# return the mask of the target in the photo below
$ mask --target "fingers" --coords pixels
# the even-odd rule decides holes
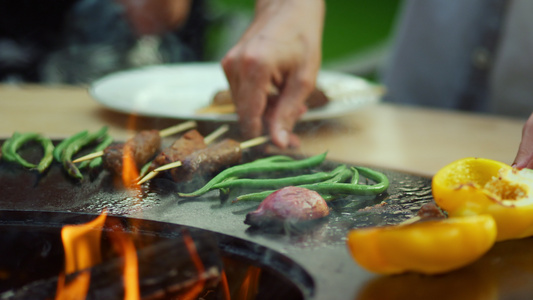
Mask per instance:
[[[229,83],[233,100],[235,104],[241,131],[245,138],[251,138],[259,136],[263,133],[262,119],[267,103],[268,89],[270,85],[270,74],[266,66],[260,63],[260,60],[253,56],[248,55],[241,48],[237,47],[228,52],[222,61],[222,65]]]
[[[519,146],[518,152],[512,166],[519,168],[533,168],[533,113],[528,119],[523,127],[522,136],[521,142]]]
[[[273,143],[281,148],[296,147],[299,145],[299,140],[292,132],[296,123],[306,111],[305,100],[314,86],[314,80],[304,80],[294,77],[289,80],[277,99],[270,103],[265,114],[265,118]]]

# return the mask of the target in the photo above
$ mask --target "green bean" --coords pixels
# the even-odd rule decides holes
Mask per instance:
[[[351,184],[358,184],[359,180],[359,173],[357,169],[358,168],[352,167],[351,166],[351,170],[353,171],[352,181],[351,179]]]
[[[270,179],[258,179],[244,178],[224,181],[213,186],[212,189],[233,188],[237,188],[244,187],[248,189],[259,189],[264,188],[272,189],[295,185],[321,182],[330,179],[339,173],[343,173],[346,169],[346,165],[342,165],[329,172],[320,172],[289,177]]]
[[[357,171],[366,177],[370,179],[375,181],[377,183],[370,185],[366,185],[346,183],[329,183],[310,185],[303,185],[301,186],[309,189],[314,190],[320,193],[336,195],[340,194],[353,195],[375,195],[379,194],[383,192],[387,189],[389,185],[389,181],[387,177],[382,173],[368,168],[360,167],[356,167]]]
[[[64,150],[62,153],[61,160],[64,167],[68,174],[75,178],[80,179],[84,178],[79,170],[72,161],[73,155],[80,151],[83,147],[101,138],[107,134],[107,127],[103,126],[98,132],[74,140],[70,143],[66,145]]]
[[[73,141],[78,139],[83,138],[88,135],[88,131],[84,130],[77,133],[65,139],[56,146],[53,152],[53,157],[59,162],[61,162],[61,159],[62,153],[67,145],[71,143]]]
[[[377,182],[372,185],[364,185],[348,183],[330,182],[323,182],[315,184],[311,184],[299,185],[299,187],[303,187],[318,192],[323,197],[327,196],[330,200],[337,195],[377,195],[385,191],[389,185],[389,179],[382,173],[368,168],[360,167],[356,167],[357,172],[362,174],[366,177]],[[242,195],[237,197],[236,201],[262,201],[269,195],[274,192],[274,190],[259,192]]]
[[[329,179],[324,181],[324,183],[333,183],[344,182],[348,180],[353,174],[353,171],[349,169],[344,165],[341,165],[345,167],[333,177]]]
[[[322,163],[325,158],[327,153],[316,155],[306,159],[290,161],[270,161],[265,163],[265,158],[258,162],[256,161],[231,167],[221,172],[201,188],[191,193],[179,193],[178,195],[182,197],[195,197],[203,194],[213,189],[213,186],[223,181],[229,177],[240,177],[244,175],[280,171],[285,171],[302,169],[314,167]]]
[[[254,161],[249,163],[250,164],[258,164],[276,162],[283,162],[294,161],[295,159],[291,157],[283,155],[274,155],[276,156],[272,156],[255,160]]]

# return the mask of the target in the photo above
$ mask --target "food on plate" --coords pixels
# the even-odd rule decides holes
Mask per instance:
[[[54,145],[50,139],[38,133],[32,132],[28,132],[24,133],[14,132],[12,136],[3,143],[2,148],[2,159],[11,162],[19,164],[27,168],[30,168],[36,170],[40,173],[46,171],[53,161],[53,155]],[[43,155],[38,164],[31,163],[27,161],[17,153],[22,146],[31,141],[35,141],[40,144],[43,149]]]
[[[497,225],[497,241],[527,237],[533,235],[533,170],[527,169],[517,169],[501,162],[482,158],[464,158],[451,163],[438,171],[433,178],[432,183],[433,195],[436,203],[452,217],[487,214],[494,218]]]
[[[276,224],[286,222],[310,221],[320,219],[329,215],[329,209],[325,200],[316,192],[305,188],[293,186],[287,186],[271,194],[262,202],[256,210],[247,214],[244,223],[253,226],[267,226],[271,224]]]
[[[491,216],[487,214],[434,220],[430,219],[425,221],[389,226],[352,229],[347,236],[347,245],[352,256],[357,263],[369,271],[384,274],[395,274],[409,272],[416,272],[428,274],[436,274],[451,271],[467,265],[478,259],[488,251],[494,243],[496,238],[496,223]]]
[[[103,162],[105,168],[116,175],[122,174],[123,166],[123,161],[126,151],[130,152],[137,169],[139,169],[152,158],[161,147],[161,137],[158,130],[142,130],[133,137],[129,139],[124,143],[120,143],[111,145],[104,149]]]
[[[227,114],[235,112],[235,108],[230,90],[221,90],[216,93],[213,97],[212,102],[206,107],[201,108],[197,113],[208,113]],[[326,94],[319,88],[315,88],[308,97],[305,102],[306,106],[311,109],[321,107],[326,105],[330,101]],[[277,96],[277,91],[272,91],[268,97],[273,97]]]

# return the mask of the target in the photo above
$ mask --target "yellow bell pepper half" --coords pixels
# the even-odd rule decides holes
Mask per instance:
[[[533,170],[527,169],[517,170],[506,164],[494,160],[478,158],[465,158],[447,165],[436,173],[432,181],[432,189],[435,202],[452,217],[486,214],[490,215],[495,219],[497,226],[497,241],[527,237],[533,235]]]
[[[347,238],[347,244],[353,258],[364,268],[370,271],[383,274],[394,274],[412,271],[428,274],[444,273],[464,266],[476,260],[488,251],[495,242],[496,234],[496,225],[493,218],[488,215],[474,215],[474,216],[446,219],[431,220],[402,225],[354,229],[349,232]]]

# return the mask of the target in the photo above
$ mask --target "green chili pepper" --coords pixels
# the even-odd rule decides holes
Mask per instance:
[[[256,179],[244,178],[224,181],[213,186],[212,189],[233,188],[239,188],[244,187],[248,189],[274,189],[289,186],[321,182],[330,179],[340,173],[344,173],[347,169],[346,165],[342,165],[329,172],[320,172],[289,177],[270,179]]]
[[[87,160],[80,163],[78,167],[78,169],[82,169],[88,166],[92,169],[99,167],[103,162],[102,158],[101,157],[97,157],[97,158],[91,160]],[[106,133],[102,139],[102,141],[93,149],[95,153],[96,152],[102,151],[106,148],[113,142],[113,138],[109,135]]]
[[[51,164],[54,158],[53,157],[54,146],[51,140],[47,137],[41,136],[39,136],[35,139],[42,145],[44,152],[43,158],[40,161],[36,168],[39,173],[43,173]]]
[[[12,137],[6,140],[2,146],[2,156],[4,160],[13,162],[16,161],[16,158],[10,150],[11,146],[11,142],[17,133],[15,132],[12,136]]]
[[[261,160],[243,164],[226,169],[217,175],[201,188],[191,193],[179,193],[178,195],[182,197],[195,197],[203,194],[213,189],[213,186],[223,181],[229,177],[240,177],[244,175],[281,171],[286,171],[310,168],[321,164],[324,160],[327,153],[323,153],[306,159],[298,160],[288,160],[278,157],[274,160],[268,161],[268,158],[262,159]],[[285,161],[280,161],[281,159]]]
[[[148,162],[144,165],[143,166],[140,171],[139,174],[139,178],[142,178],[148,174],[148,171],[153,161],[150,161]]]
[[[107,134],[107,127],[105,126],[97,132],[77,139],[72,140],[69,144],[66,145],[62,153],[61,159],[63,166],[67,173],[73,177],[82,180],[83,176],[72,160],[73,155],[80,151],[83,147],[101,138]]]
[[[3,144],[2,149],[3,156],[5,160],[17,163],[25,167],[30,168],[36,169],[40,173],[44,172],[50,165],[53,159],[52,154],[54,148],[53,144],[49,138],[45,137],[40,134],[32,132],[25,133],[21,133],[15,132],[10,139],[9,139]],[[41,160],[37,165],[29,162],[20,156],[17,152],[23,145],[32,140],[34,140],[40,143],[44,150],[44,154]]]
[[[7,148],[3,152],[6,160],[17,163],[25,167],[30,168],[35,168],[37,165],[28,162],[17,153],[21,146],[27,142],[33,140],[39,136],[39,134],[32,132],[25,133],[21,133],[15,132],[10,139],[10,141],[6,143],[8,145],[3,145]]]
[[[65,147],[71,143],[75,140],[83,138],[87,136],[89,131],[85,130],[77,133],[65,139],[56,146],[53,152],[53,156],[58,162],[62,162],[61,161],[62,152],[64,151]]]

